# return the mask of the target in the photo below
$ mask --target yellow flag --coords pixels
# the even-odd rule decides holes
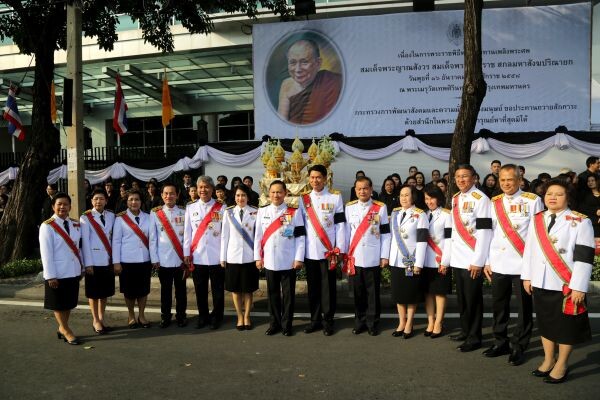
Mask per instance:
[[[163,76],[162,99],[162,123],[163,127],[168,126],[175,115],[173,109],[170,94],[167,78],[166,70],[165,68],[165,72]]]
[[[52,123],[56,123],[57,119],[56,96],[55,98],[55,86],[53,81],[52,80],[51,87],[51,99],[50,97],[51,117]]]

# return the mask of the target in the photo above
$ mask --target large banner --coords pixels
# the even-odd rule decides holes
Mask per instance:
[[[460,104],[463,82],[463,11],[438,11],[255,25],[253,31],[254,93],[256,136],[269,135],[282,138],[319,136],[338,131],[348,136],[402,135],[409,128],[420,134],[453,132]],[[553,131],[560,124],[572,130],[590,130],[590,3],[572,5],[484,10],[482,23],[483,67],[488,91],[481,108],[477,129],[485,128],[495,132]]]

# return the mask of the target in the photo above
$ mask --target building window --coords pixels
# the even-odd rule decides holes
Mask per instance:
[[[249,140],[254,140],[255,136],[254,131],[254,118],[253,111],[247,111],[243,112],[236,112],[221,114],[218,115],[218,141],[224,141]]]

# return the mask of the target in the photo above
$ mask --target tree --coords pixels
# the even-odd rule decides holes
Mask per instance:
[[[36,226],[43,199],[47,176],[52,164],[52,160],[60,150],[59,132],[52,125],[50,115],[50,86],[54,72],[54,50],[66,49],[66,14],[63,2],[42,0],[3,0],[13,10],[0,16],[0,39],[11,38],[23,54],[32,55],[35,59],[32,115],[30,128],[27,133],[30,138],[30,143],[23,160],[8,203],[0,224],[0,266],[10,260],[24,258],[31,254],[32,244],[37,242],[37,231]],[[257,17],[259,3],[285,19],[291,15],[286,0],[241,1],[237,0],[159,0],[152,1],[124,0],[115,1],[71,0],[81,2],[84,36],[97,38],[100,49],[110,51],[118,39],[116,28],[118,24],[118,14],[127,14],[140,24],[144,40],[164,52],[173,52],[174,46],[170,25],[174,16],[191,34],[207,34],[214,28],[209,14],[217,10],[230,13],[243,12],[251,18]]]
[[[461,102],[457,119],[453,134],[449,164],[449,193],[455,193],[457,189],[453,178],[457,165],[470,162],[470,152],[480,107],[486,94],[487,86],[483,74],[481,40],[481,27],[483,0],[465,0],[464,21],[464,78]],[[447,206],[451,205],[451,197],[448,195]]]

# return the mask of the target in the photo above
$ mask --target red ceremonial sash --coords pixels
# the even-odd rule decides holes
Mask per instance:
[[[127,214],[124,214],[120,216],[122,217],[122,218],[129,227],[142,241],[146,247],[147,248],[149,248],[149,241],[148,237],[144,234],[138,225],[134,222],[131,219]]]
[[[433,240],[431,236],[428,236],[427,242],[430,248],[434,251],[436,255],[435,259],[438,264],[441,263],[442,254],[442,250],[440,248]]]
[[[215,202],[198,227],[194,235],[191,246],[191,253],[195,253],[194,252],[198,245],[200,240],[204,234],[208,226],[212,219],[214,213],[220,211],[223,204],[219,202]]]
[[[265,231],[261,240],[260,247],[260,251],[261,259],[264,259],[264,247],[269,238],[284,224],[282,218],[286,213],[293,218],[297,209],[290,207],[288,207],[285,212],[281,216],[277,218],[269,225]]]
[[[110,260],[112,257],[112,247],[103,229],[93,217],[92,212],[90,211],[85,214],[90,223],[97,235],[101,241],[107,252]]]
[[[373,214],[377,214],[381,208],[379,204],[373,203],[363,219],[357,228],[350,244],[349,249],[347,254],[342,272],[344,272],[351,276],[355,274],[355,259],[353,255],[358,245],[364,234],[369,228],[370,222],[369,216]]]
[[[83,269],[83,265],[80,256],[78,248],[74,242],[64,229],[59,226],[53,219],[49,224],[49,225],[53,227],[56,232],[61,236],[75,256],[79,262],[80,265]]]
[[[336,258],[331,256],[337,256],[340,252],[338,248],[334,249],[328,236],[321,224],[312,205],[311,199],[309,194],[303,195],[303,200],[305,207],[306,212],[311,223],[319,239],[327,251],[324,254],[325,259],[331,257],[329,270],[335,270],[337,265]]]
[[[525,243],[517,231],[513,227],[509,219],[505,209],[503,205],[502,196],[493,201],[494,206],[498,220],[498,222],[507,237],[513,246],[517,251],[521,257],[523,256]]]
[[[562,309],[564,314],[571,315],[577,315],[586,311],[586,306],[583,304],[574,305],[570,295],[572,291],[568,285],[570,282],[572,276],[572,272],[554,246],[547,231],[543,213],[542,211],[534,216],[535,231],[542,250],[546,258],[554,270],[563,282],[562,292],[564,296]]]
[[[179,258],[183,261],[184,257],[183,252],[183,248],[181,243],[165,213],[163,209],[159,209],[156,213],[158,219],[165,231]]]
[[[459,235],[468,246],[473,250],[475,250],[476,238],[468,231],[460,217],[460,214],[458,208],[458,195],[453,200],[453,218],[455,221],[455,226],[457,231]]]

